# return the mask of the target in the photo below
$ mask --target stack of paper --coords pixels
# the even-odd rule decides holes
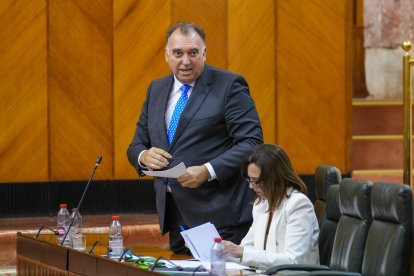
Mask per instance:
[[[181,233],[194,258],[198,260],[205,261],[210,261],[210,251],[216,237],[220,237],[219,233],[215,227],[212,223],[209,222],[187,230],[182,231]]]

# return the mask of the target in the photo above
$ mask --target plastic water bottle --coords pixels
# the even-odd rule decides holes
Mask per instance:
[[[114,258],[118,258],[122,255],[123,251],[123,245],[122,226],[119,220],[120,216],[112,216],[112,220],[111,224],[109,228],[109,246],[112,250],[111,257]]]
[[[59,234],[58,239],[60,244],[65,236],[69,226],[70,222],[70,214],[67,208],[67,204],[62,203],[61,205],[60,203],[60,210],[58,211],[57,230]],[[71,238],[68,234],[63,244],[65,246],[71,246]]]
[[[214,240],[214,243],[211,249],[211,257],[210,262],[211,260],[211,266],[210,275],[220,276],[224,276],[226,275],[225,268],[225,262],[226,262],[224,250],[221,238],[217,236]]]
[[[73,208],[72,211],[71,218],[73,221],[72,226],[70,230],[70,236],[71,234],[73,248],[78,250],[85,251],[85,245],[83,244],[82,223],[82,218],[80,214],[76,208]]]

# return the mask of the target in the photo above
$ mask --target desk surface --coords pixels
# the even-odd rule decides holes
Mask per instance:
[[[185,259],[192,258],[192,256],[175,254],[171,251],[167,249],[164,249],[153,246],[144,246],[137,244],[127,244],[123,247],[131,249],[138,255],[147,256],[157,257],[162,256],[169,259]],[[108,237],[108,233],[84,233],[86,236],[86,252],[90,252],[89,251],[94,243],[99,240],[106,246],[110,245],[109,244]],[[39,234],[39,240],[46,241],[54,244],[58,244],[57,236],[52,234]],[[104,255],[106,252],[106,247],[99,245],[95,245],[94,251],[96,255]],[[29,236],[34,236],[32,235],[26,235]]]
[[[169,260],[180,260],[184,259],[193,258],[191,256],[185,255],[176,254],[171,251],[167,249],[163,249],[151,246],[145,246],[133,245],[126,247],[132,250],[136,254],[143,256],[151,256],[157,258],[161,256]],[[90,248],[94,244],[96,240],[100,240],[105,246],[96,245],[94,249],[95,255],[91,255],[83,252],[79,252],[80,255],[91,258],[107,259],[99,255],[105,255],[106,251],[106,247],[104,247],[108,245],[108,235],[100,233],[87,233],[86,235],[87,239],[86,252],[89,252]],[[38,239],[36,240],[33,235],[25,235],[18,232],[18,236],[22,237],[35,242],[40,242],[45,241],[48,246],[57,247],[55,248],[60,250],[64,249],[69,250],[64,247],[58,245],[56,235],[44,234],[40,235]],[[248,271],[243,271],[237,270],[235,271],[228,271],[227,275],[250,275],[255,273]],[[131,266],[136,265],[129,263],[124,265]],[[71,251],[74,251],[72,249],[68,249]],[[119,263],[120,266],[124,264]],[[16,253],[19,255],[19,252]]]

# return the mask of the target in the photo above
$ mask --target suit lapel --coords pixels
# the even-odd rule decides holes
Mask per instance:
[[[286,200],[285,198],[281,203],[281,206],[275,210],[273,214],[272,223],[274,223],[274,225],[279,225],[282,215],[283,212],[285,208]]]
[[[170,150],[179,138],[183,133],[187,126],[201,106],[209,92],[211,81],[210,74],[210,70],[207,64],[201,76],[196,82],[190,97],[186,106],[181,115],[179,123],[171,145],[170,146]]]
[[[273,219],[272,224],[274,220],[275,225],[280,225],[280,221],[282,218],[282,214],[285,213],[285,210],[287,202],[290,199],[286,197],[282,200],[280,207],[275,210],[273,215]],[[287,189],[287,194],[289,195],[294,192],[293,188],[289,187]]]
[[[161,144],[159,146],[164,149],[167,149],[169,146],[167,134],[167,130],[165,122],[165,114],[167,107],[169,96],[171,92],[174,81],[173,75],[172,74],[170,80],[166,82],[161,91],[157,92],[158,94],[159,92],[159,98],[156,102],[158,106],[153,110],[157,110],[155,111],[160,113],[153,117],[156,118],[156,123],[155,121],[154,125],[157,129],[158,136],[160,140]]]

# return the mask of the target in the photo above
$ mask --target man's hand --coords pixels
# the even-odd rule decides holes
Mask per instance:
[[[169,159],[170,161],[172,157],[169,153],[162,149],[154,147],[153,147],[146,151],[141,155],[141,159],[140,162],[148,168],[152,170],[156,170],[164,168],[169,165]]]
[[[196,166],[188,167],[187,169],[187,173],[177,178],[177,180],[181,185],[182,187],[191,188],[196,188],[208,180],[210,176],[208,171],[206,167],[203,165],[201,166]]]
[[[238,245],[237,245],[230,241],[223,240],[224,250],[227,256],[238,258],[242,258],[243,254],[244,248]]]

